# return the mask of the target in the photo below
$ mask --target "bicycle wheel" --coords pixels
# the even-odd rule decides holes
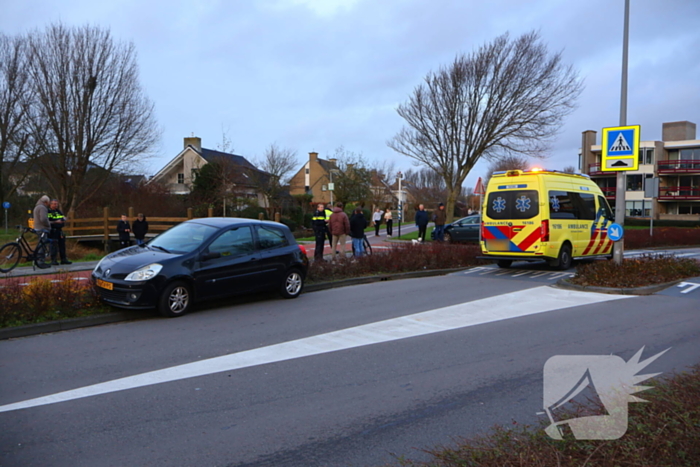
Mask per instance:
[[[44,263],[50,260],[50,243],[46,242],[39,241],[36,246],[33,256],[35,262]]]
[[[365,249],[364,254],[367,255],[371,255],[372,253],[372,248],[370,243],[367,237],[365,236],[363,239],[364,251]]]
[[[9,272],[16,267],[20,260],[22,255],[21,246],[17,243],[14,242],[3,245],[0,249],[0,272],[5,273]]]

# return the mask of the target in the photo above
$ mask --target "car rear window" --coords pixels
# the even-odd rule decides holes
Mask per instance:
[[[497,191],[489,193],[487,201],[487,214],[489,218],[496,220],[521,219],[529,219],[539,215],[539,203],[538,192],[534,190],[514,190],[512,191]]]
[[[289,245],[289,242],[284,233],[280,230],[263,226],[259,226],[257,231],[258,233],[258,238],[260,249],[267,249],[276,248]]]

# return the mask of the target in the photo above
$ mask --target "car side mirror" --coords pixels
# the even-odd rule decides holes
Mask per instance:
[[[222,256],[220,252],[207,252],[201,256],[201,261],[206,261],[214,259],[221,258]]]

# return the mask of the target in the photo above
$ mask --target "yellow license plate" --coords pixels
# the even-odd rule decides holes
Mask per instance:
[[[97,279],[96,284],[100,287],[109,290],[113,290],[113,284],[109,282],[104,281],[99,279]]]

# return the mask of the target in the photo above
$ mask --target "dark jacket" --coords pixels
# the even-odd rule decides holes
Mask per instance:
[[[325,210],[317,210],[313,212],[312,222],[312,226],[315,233],[322,234],[326,233],[327,224],[326,226],[327,219]]]
[[[51,227],[49,238],[57,239],[61,238],[62,234],[62,230],[64,226],[65,222],[65,217],[61,211],[57,209],[48,209],[48,217]]]
[[[417,210],[415,217],[415,221],[416,225],[423,227],[427,226],[429,219],[428,212],[423,210],[423,211],[419,210],[418,212]]]
[[[329,229],[332,235],[346,235],[350,233],[350,226],[348,217],[341,208],[335,207],[329,221]]]
[[[147,221],[145,215],[142,221],[138,219],[134,221],[132,231],[136,239],[143,240],[148,232],[149,225]]]
[[[364,237],[365,233],[364,231],[368,224],[366,219],[362,213],[356,213],[351,216],[349,221],[350,225],[350,235],[352,238],[356,238],[360,239]]]
[[[124,221],[120,220],[117,225],[117,230],[119,234],[119,242],[128,242],[130,239],[130,232],[126,231],[131,229],[129,221]]]
[[[435,223],[436,226],[444,225],[446,221],[446,211],[443,209],[438,208],[433,214],[433,219]]]

